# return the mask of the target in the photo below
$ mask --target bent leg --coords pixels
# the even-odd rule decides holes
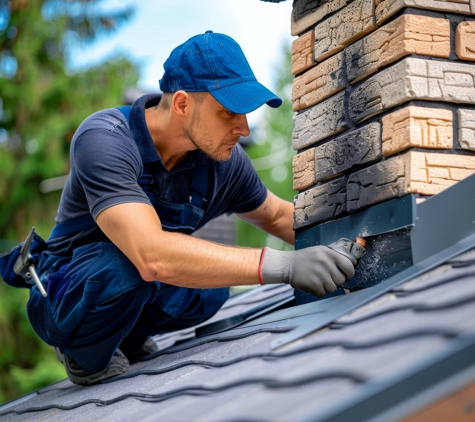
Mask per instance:
[[[91,307],[75,331],[74,336],[68,349],[69,353],[76,363],[88,371],[95,372],[102,370],[107,367],[114,353],[124,338],[136,323],[145,305],[155,293],[158,286],[154,283],[148,283],[143,286],[129,291],[111,301]]]
[[[194,289],[161,284],[161,289],[156,291],[155,295],[145,306],[135,325],[124,339],[119,347],[126,355],[131,356],[151,336],[170,332],[195,326],[212,317],[222,306],[229,296],[229,288],[213,289]]]
[[[214,315],[228,298],[229,293],[228,289],[210,289],[206,290],[182,288],[157,282],[145,282],[131,262],[112,243],[101,243],[87,245],[76,250],[70,262],[60,266],[53,266],[50,272],[46,271],[42,278],[48,291],[48,298],[43,298],[33,286],[28,308],[28,314],[33,327],[43,340],[51,345],[58,346],[80,366],[90,372],[97,372],[106,368],[118,346],[126,355],[138,348],[151,336],[197,325]]]
[[[158,288],[158,283],[145,282],[131,262],[111,243],[99,242],[76,249],[72,257],[68,259],[58,257],[54,264],[42,268],[41,278],[48,292],[48,298],[43,298],[36,288],[32,287],[27,309],[31,324],[40,337],[48,344],[59,347],[80,366],[91,372],[105,369],[121,340],[134,325],[143,307],[150,299]]]

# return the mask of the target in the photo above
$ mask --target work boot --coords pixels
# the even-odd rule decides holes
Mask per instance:
[[[70,379],[73,383],[81,385],[92,385],[111,377],[125,373],[129,367],[129,361],[121,351],[117,349],[112,358],[107,368],[101,371],[94,373],[89,372],[78,365],[73,359],[68,357],[59,347],[54,347],[59,361],[63,364]]]

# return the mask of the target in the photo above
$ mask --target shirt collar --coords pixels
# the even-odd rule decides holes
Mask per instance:
[[[130,112],[129,125],[132,135],[138,147],[141,157],[143,163],[150,163],[161,160],[156,150],[145,120],[145,108],[158,104],[162,96],[158,94],[149,94],[138,98],[132,105]]]
[[[138,98],[133,104],[130,111],[129,126],[133,137],[138,147],[141,157],[143,163],[150,163],[158,161],[162,161],[156,150],[145,120],[145,109],[157,105],[161,98],[161,94],[148,94]],[[184,160],[179,165],[180,169],[184,169],[182,166],[189,168],[195,166],[192,164],[211,165],[216,162],[208,157],[198,149],[187,154]]]

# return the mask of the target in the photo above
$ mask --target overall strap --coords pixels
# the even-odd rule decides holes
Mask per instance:
[[[193,205],[203,209],[203,202],[206,201],[206,196],[208,188],[208,182],[209,166],[203,165],[196,165],[194,169],[192,184],[192,189],[191,202]]]
[[[148,187],[153,181],[153,179],[151,175],[148,170],[148,165],[145,163],[143,163],[143,172],[139,180],[138,181],[139,186],[146,192],[149,190]],[[126,106],[117,107],[118,110],[123,114],[126,119],[130,122],[129,116],[130,117],[131,106],[129,105],[124,105]]]
[[[144,163],[143,164],[143,171],[141,176],[138,182],[139,185],[142,189],[145,192],[149,191],[149,185],[153,183],[153,178],[151,174],[149,173],[148,168],[148,164]]]
[[[86,215],[72,219],[56,224],[53,228],[48,239],[52,239],[77,233],[85,229],[91,228],[95,226],[95,222],[91,214]]]

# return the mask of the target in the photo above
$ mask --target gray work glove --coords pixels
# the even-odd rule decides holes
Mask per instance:
[[[355,272],[355,266],[365,251],[363,247],[348,239],[341,239],[328,246],[316,246],[294,251],[281,251],[265,248],[261,259],[260,270],[260,277],[263,284],[289,283],[292,287],[321,297],[328,293],[332,293],[340,286],[353,277]]]

